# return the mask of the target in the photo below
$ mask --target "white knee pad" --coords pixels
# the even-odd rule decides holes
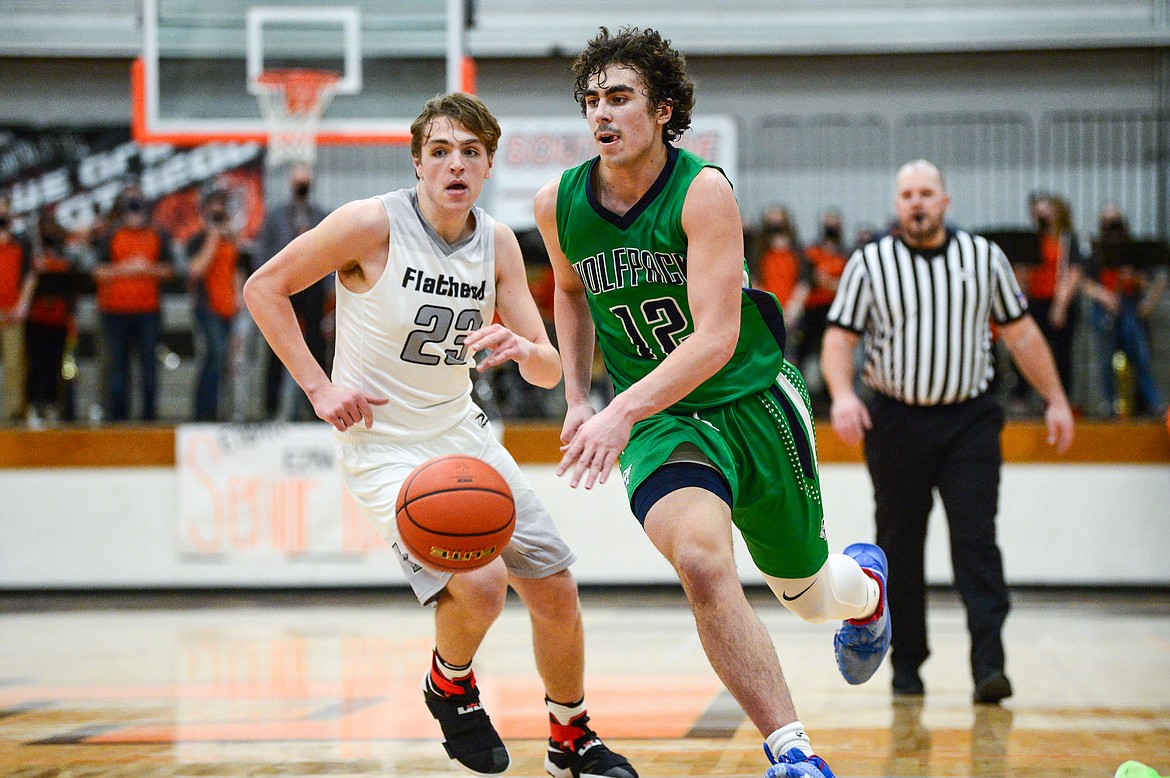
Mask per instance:
[[[854,559],[843,554],[830,554],[821,569],[813,576],[797,579],[782,579],[764,575],[766,582],[783,605],[806,621],[812,623],[820,623],[827,620],[839,620],[859,618],[876,608],[879,591],[876,582],[865,573]]]

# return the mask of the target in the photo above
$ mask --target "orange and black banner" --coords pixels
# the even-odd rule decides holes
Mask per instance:
[[[146,198],[154,204],[155,223],[181,242],[197,231],[199,194],[210,188],[225,189],[238,207],[233,210],[244,215],[240,230],[245,237],[253,237],[263,220],[263,147],[255,143],[212,143],[185,149],[166,145],[140,145],[131,139],[129,126],[88,128],[0,126],[0,193],[8,194],[18,230],[26,225],[29,215],[49,213],[67,233],[101,233],[124,186],[134,183],[141,187]]]

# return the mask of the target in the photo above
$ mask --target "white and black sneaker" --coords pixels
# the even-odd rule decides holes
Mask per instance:
[[[570,725],[561,725],[553,719],[553,732],[565,739],[557,740],[550,738],[544,768],[552,778],[638,778],[637,773],[625,757],[609,749],[595,732],[588,727],[589,716],[583,713],[571,720]]]
[[[425,702],[432,715],[439,723],[445,739],[443,745],[449,757],[471,772],[482,775],[494,775],[504,773],[510,765],[510,758],[507,750],[483,708],[473,672],[465,678],[450,680],[433,668],[424,678],[422,686]]]

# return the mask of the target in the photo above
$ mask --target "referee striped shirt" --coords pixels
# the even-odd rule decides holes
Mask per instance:
[[[990,319],[1004,325],[1027,315],[1027,301],[1002,250],[987,238],[952,229],[941,248],[922,252],[911,249],[898,238],[886,236],[857,250],[847,262],[827,321],[863,336],[865,363],[862,377],[866,386],[906,404],[918,406],[948,405],[971,399],[987,391],[992,375]]]

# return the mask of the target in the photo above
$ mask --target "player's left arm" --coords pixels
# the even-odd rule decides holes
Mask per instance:
[[[485,349],[491,351],[476,367],[481,371],[512,359],[518,364],[522,377],[531,384],[550,389],[556,386],[561,378],[561,361],[558,353],[549,340],[545,327],[529,288],[521,251],[513,230],[501,223],[497,223],[495,231],[495,266],[496,308],[502,324],[490,323],[467,336],[464,344],[477,351]]]

